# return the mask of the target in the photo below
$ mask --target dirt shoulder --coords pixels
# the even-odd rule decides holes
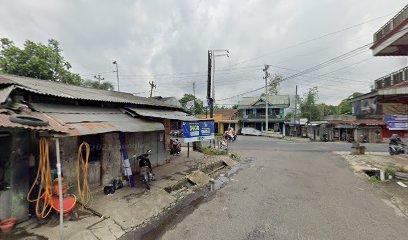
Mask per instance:
[[[374,187],[384,192],[389,198],[390,202],[408,217],[408,188],[404,188],[397,184],[398,181],[408,185],[408,181],[401,180],[393,178],[383,181],[377,181],[370,178],[363,170],[377,169],[388,173],[392,173],[396,171],[404,171],[408,170],[408,156],[402,155],[391,156],[387,153],[383,152],[370,152],[364,155],[351,155],[350,152],[333,152],[336,154],[340,155],[346,160],[353,171],[359,176],[373,183]]]

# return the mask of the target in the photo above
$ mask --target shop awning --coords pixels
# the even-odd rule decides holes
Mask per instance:
[[[200,119],[193,116],[187,113],[181,111],[167,110],[156,109],[136,108],[132,108],[128,107],[125,109],[131,112],[131,113],[136,114],[140,116],[152,118],[168,119],[172,120],[189,121],[198,121],[209,120],[207,119]]]
[[[122,113],[119,109],[111,108],[84,107],[78,106],[59,105],[49,104],[32,104],[35,110],[42,112],[55,120],[68,129],[67,136],[75,136],[95,134],[111,132],[144,132],[165,130],[162,123],[135,118],[125,113]]]

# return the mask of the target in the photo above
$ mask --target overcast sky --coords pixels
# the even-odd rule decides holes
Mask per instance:
[[[264,64],[271,64],[270,72],[289,76],[297,70],[302,70],[371,42],[375,32],[405,6],[406,1],[398,0],[387,1],[381,0],[302,0],[223,0],[205,1],[183,0],[174,1],[86,0],[55,1],[31,0],[1,0],[0,15],[0,37],[7,37],[21,46],[26,39],[46,43],[47,39],[54,38],[60,42],[66,59],[72,64],[74,72],[90,78],[99,72],[116,86],[113,60],[118,60],[121,90],[147,97],[149,88],[148,82],[153,80],[157,85],[154,95],[181,97],[185,93],[192,93],[192,83],[196,82],[198,97],[204,99],[206,93],[207,49],[229,49],[231,57],[216,57],[216,99],[224,98],[261,87],[264,83],[262,69]],[[368,48],[360,54],[312,73],[320,75],[340,69],[323,77],[307,75],[285,81],[280,87],[281,94],[294,94],[296,83],[302,95],[309,87],[319,86],[321,102],[335,104],[355,91],[367,92],[375,79],[407,65],[407,57],[372,57],[372,52]],[[359,26],[308,42],[303,42],[364,22]],[[235,98],[221,103],[230,104],[240,100]],[[258,91],[245,96],[256,96],[262,92]]]

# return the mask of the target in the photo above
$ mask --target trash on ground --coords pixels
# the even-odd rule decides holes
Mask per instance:
[[[408,186],[405,184],[401,182],[396,182],[397,184],[404,188],[407,188]]]

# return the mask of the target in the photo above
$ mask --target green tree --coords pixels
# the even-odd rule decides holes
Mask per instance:
[[[238,104],[234,104],[232,107],[232,109],[238,109],[239,105]]]
[[[332,105],[328,105],[324,103],[319,103],[321,104],[317,104],[318,107],[320,111],[321,116],[321,120],[324,116],[333,115],[337,114],[337,106]]]
[[[359,96],[363,94],[359,92],[355,92],[345,99],[343,99],[340,103],[337,108],[337,112],[340,114],[352,114],[352,105],[350,101],[351,99]]]
[[[87,79],[86,80],[85,79],[81,85],[86,87],[97,88],[95,89],[110,90],[110,91],[114,90],[114,88],[113,84],[109,82],[105,82],[101,83],[99,81],[95,81]]]
[[[199,99],[196,98],[195,103],[195,105],[193,109],[191,109],[194,113],[195,114],[203,114],[205,113],[205,109],[203,105],[203,101]],[[186,107],[187,103],[194,100],[194,95],[192,94],[184,94],[184,95],[179,101],[182,106],[182,107]]]
[[[111,89],[112,84],[104,83],[105,84],[94,83],[90,80],[84,81],[79,74],[72,73],[70,70],[72,66],[69,62],[64,59],[59,43],[53,39],[48,40],[48,44],[46,45],[27,40],[21,49],[14,44],[14,42],[7,38],[0,38],[0,71],[5,73],[34,78],[61,82],[74,85],[96,87],[100,89]]]
[[[271,95],[278,95],[280,82],[282,82],[284,78],[282,75],[278,74],[274,74],[270,79],[268,83],[268,93]]]
[[[300,117],[309,119],[309,121],[316,121],[321,119],[321,112],[319,107],[316,103],[318,99],[318,87],[314,87],[309,89],[307,93],[306,92],[302,98],[300,98],[300,105],[299,103],[300,109]]]

